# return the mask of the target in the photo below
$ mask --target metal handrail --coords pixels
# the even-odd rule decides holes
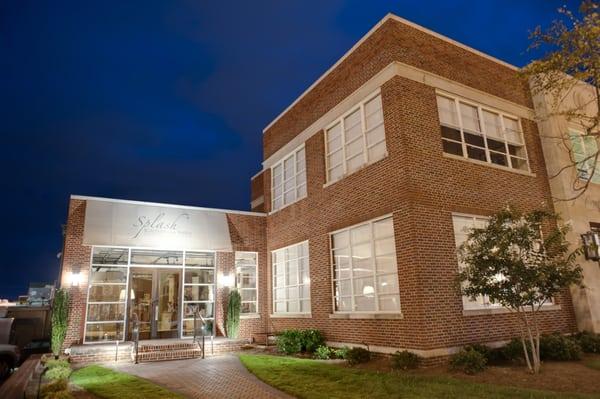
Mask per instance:
[[[201,330],[202,332],[202,354],[201,358],[204,359],[205,357],[205,330],[206,322],[205,320],[200,313],[196,310],[193,314],[193,328],[194,332],[193,339],[193,343],[197,343],[197,321],[199,317],[202,324]]]
[[[134,342],[135,358],[135,364],[138,364],[139,341],[139,317],[137,313],[138,312],[134,312],[132,316],[132,337]]]

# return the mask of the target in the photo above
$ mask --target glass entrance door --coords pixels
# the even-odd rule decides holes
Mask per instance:
[[[137,318],[139,322],[140,339],[173,338],[179,338],[179,319],[180,285],[181,271],[169,269],[130,268],[130,284],[129,329],[128,333],[129,339],[133,339],[132,335],[133,321]]]

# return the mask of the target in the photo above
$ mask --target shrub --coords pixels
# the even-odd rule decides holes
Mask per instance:
[[[333,349],[323,345],[317,348],[314,352],[314,358],[323,360],[327,360],[334,356],[335,351]]]
[[[400,369],[405,370],[410,369],[414,369],[418,367],[421,359],[418,355],[405,350],[401,352],[400,351],[396,352],[392,355],[392,367],[396,369]]]
[[[241,302],[241,294],[236,290],[234,290],[229,293],[227,312],[226,317],[226,333],[229,338],[238,338],[240,320]]]
[[[371,353],[369,350],[359,347],[353,347],[347,351],[346,356],[349,365],[355,365],[361,363],[368,362],[371,358]]]
[[[45,366],[49,369],[52,369],[57,367],[70,368],[70,363],[65,359],[50,359],[45,362]]]
[[[469,346],[467,346],[451,357],[450,361],[450,365],[451,369],[455,370],[459,370],[467,374],[474,374],[482,371],[486,368],[487,361],[486,357],[476,350]]]
[[[52,306],[52,321],[51,344],[51,349],[56,359],[58,357],[66,335],[68,319],[68,312],[69,296],[67,291],[63,289],[56,290]]]
[[[575,338],[579,344],[583,352],[588,353],[600,353],[600,334],[596,334],[589,332],[584,331],[576,335]]]
[[[540,339],[540,355],[543,360],[555,360],[562,361],[577,360],[581,358],[581,348],[575,340],[559,333],[553,333],[555,334],[543,335]]]
[[[74,399],[74,396],[67,390],[61,390],[63,391],[57,391],[42,398],[44,399]]]
[[[347,354],[350,349],[349,347],[345,346],[341,348],[334,349],[334,353],[335,357],[341,359],[345,359],[347,358]]]
[[[319,347],[324,345],[325,341],[323,334],[318,329],[314,329],[301,330],[301,341],[302,351],[310,352],[311,353],[315,351]]]
[[[66,391],[68,388],[68,383],[66,379],[60,379],[62,380],[57,380],[43,386],[40,390],[40,397],[45,399],[46,398],[52,398],[54,394],[62,391]]]
[[[519,338],[513,338],[510,342],[500,349],[500,351],[504,359],[512,361],[520,361],[524,360],[524,355],[522,343]]]
[[[48,370],[44,375],[46,379],[53,380],[57,380],[68,379],[68,378],[72,372],[72,371],[70,367],[54,367],[49,369]]]
[[[296,353],[301,352],[302,348],[301,332],[298,330],[292,329],[283,331],[278,335],[277,340],[277,347],[279,351],[288,354],[292,354]]]

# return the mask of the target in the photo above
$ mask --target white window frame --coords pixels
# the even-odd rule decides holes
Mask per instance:
[[[461,137],[461,143],[454,140],[441,137],[442,141],[446,140],[455,143],[460,144],[462,148],[462,156],[444,152],[446,156],[462,158],[466,160],[507,170],[531,174],[531,167],[522,125],[521,118],[494,108],[489,107],[449,93],[440,90],[436,90],[436,105],[438,112],[438,116],[440,115],[437,103],[437,96],[444,97],[454,102],[454,106],[457,114],[458,126],[443,122],[439,117],[440,126],[445,126],[449,128],[459,130]],[[467,146],[464,135],[465,131],[460,108],[460,103],[470,106],[475,107],[477,110],[480,127],[480,134],[484,139],[484,149],[486,156],[486,162],[468,157]],[[483,111],[499,115],[503,138],[488,136],[484,120]],[[487,141],[488,137],[494,141],[504,142],[506,151],[505,155],[508,165],[505,166],[491,162],[490,152],[498,152],[490,149]],[[512,142],[506,138],[505,134],[506,128],[504,120],[506,118],[516,120],[518,124],[521,143]],[[510,155],[508,144],[522,146],[525,157],[520,156]],[[515,168],[512,167],[512,156],[525,161],[527,166],[526,170]],[[476,134],[475,132],[466,131],[470,134]],[[481,148],[478,145],[473,147]]]
[[[255,303],[255,312],[240,312],[240,316],[259,314],[259,283],[258,256],[258,252],[254,251],[235,251],[234,257],[235,267],[236,283],[236,287],[241,294],[243,290],[254,290],[256,293],[256,301],[244,301],[243,298],[241,303]],[[256,258],[256,262],[253,264],[255,271],[255,287],[253,288],[242,287],[240,282],[237,279],[238,271],[238,267],[242,268],[245,267],[252,267],[252,265],[237,266],[237,254],[239,253],[250,254],[254,254]]]
[[[369,102],[378,96],[381,96],[381,89],[377,87],[377,90],[370,94],[331,123],[326,126],[324,130],[325,160],[325,173],[326,181],[325,186],[341,180],[350,175],[359,171],[365,167],[387,157],[388,156],[387,145],[385,130],[385,121],[383,115],[381,124],[371,128],[369,132],[383,125],[383,139],[368,146],[367,139],[367,135],[365,111],[365,104]],[[344,125],[344,121],[347,116],[353,113],[360,108],[361,127],[362,131],[360,140],[363,140],[363,157],[364,161],[359,168],[349,173],[347,169],[346,148]],[[332,167],[329,163],[329,158],[328,131],[339,123],[341,132],[341,143],[343,174],[335,180],[330,180],[329,175],[329,170],[340,165],[340,163]],[[371,148],[381,143],[383,142],[386,148],[383,157],[373,160],[368,160],[368,153]],[[383,114],[383,99],[381,99],[382,103],[381,113]]]
[[[271,206],[270,213],[273,213],[282,209],[307,197],[307,186],[308,188],[306,161],[306,154],[305,143],[303,143],[297,147],[270,168],[271,176],[270,182],[271,190]],[[293,189],[288,190],[287,192],[294,190],[294,198],[290,203],[285,203],[285,170],[284,168],[285,162],[291,158],[293,158],[294,171],[292,179],[294,179]],[[276,202],[275,192],[274,169],[279,166],[281,167],[281,195],[276,198],[281,198],[281,206],[275,209],[275,200]],[[298,170],[297,165],[297,155],[300,151],[304,151],[304,167],[302,170]],[[303,172],[305,176],[304,183],[298,184],[297,178]],[[297,195],[301,186],[304,186],[304,192],[301,196]]]
[[[573,137],[577,137],[580,143],[580,145],[584,153],[584,157],[590,156],[588,153],[584,137],[586,137],[583,131],[579,130],[575,128],[568,128],[568,134],[571,141]],[[595,171],[593,176],[590,180],[590,184],[600,184],[600,155],[598,161],[595,166]],[[590,174],[592,171],[585,171],[579,168],[577,163],[576,166],[576,172],[579,179],[585,180],[589,179],[583,174]],[[572,147],[568,149],[573,160],[575,156],[572,146],[572,141],[568,144]],[[600,147],[597,141],[596,143],[597,147]],[[600,151],[600,148],[597,149]]]
[[[351,308],[355,309],[354,279],[352,267],[352,247],[350,231],[355,228],[365,225],[369,225],[371,230],[370,242],[371,246],[372,262],[375,262],[375,243],[373,229],[373,225],[377,222],[388,218],[392,218],[392,227],[393,225],[393,214],[388,214],[379,217],[334,231],[329,233],[329,243],[331,279],[331,292],[333,313],[345,315],[353,314],[357,315],[364,314],[401,314],[402,310],[400,295],[400,287],[399,276],[397,268],[397,256],[395,244],[395,229],[393,228],[392,236],[394,243],[394,257],[396,265],[396,279],[398,279],[398,294],[399,310],[383,311],[379,310],[369,311],[361,311],[351,310],[337,311],[336,306],[335,283],[336,285],[334,256],[333,239],[334,235],[348,230],[349,236],[349,244],[348,249],[350,277],[351,294]],[[373,267],[374,293],[376,308],[379,309],[379,295],[377,291],[377,276],[391,275],[394,273],[377,274],[375,263]]]
[[[310,273],[310,265],[309,240],[300,242],[276,249],[271,252],[272,288],[272,315],[276,316],[281,315],[310,315],[312,310],[311,288]],[[305,254],[307,271],[309,278],[308,284],[301,281],[300,268],[297,268],[297,284],[293,285],[284,284],[283,286],[276,286],[276,279],[277,275],[275,271],[276,262],[273,262],[273,257],[276,252],[283,252],[285,255],[285,250],[296,246],[300,246],[302,245],[306,245],[306,256]],[[286,297],[283,301],[287,303],[291,301],[287,296],[287,289],[291,287],[298,287],[298,298],[297,298],[299,305],[304,300],[308,300],[309,306],[308,310],[293,312],[277,312],[275,303],[282,300],[276,301],[276,296],[275,291],[279,288],[285,288],[286,292]],[[307,285],[309,294],[307,298],[301,296],[300,291],[301,291],[301,287]],[[283,267],[286,274],[284,274],[284,281],[287,280],[287,268]],[[287,256],[283,261],[284,265],[288,262]],[[301,259],[298,256],[296,260]]]

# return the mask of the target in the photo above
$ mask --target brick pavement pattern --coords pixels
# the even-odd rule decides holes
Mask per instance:
[[[195,359],[138,364],[125,364],[112,366],[116,369],[148,380],[191,398],[251,398],[255,399],[284,398],[292,398],[292,397],[264,383],[247,371],[236,355],[224,355],[205,359]]]

